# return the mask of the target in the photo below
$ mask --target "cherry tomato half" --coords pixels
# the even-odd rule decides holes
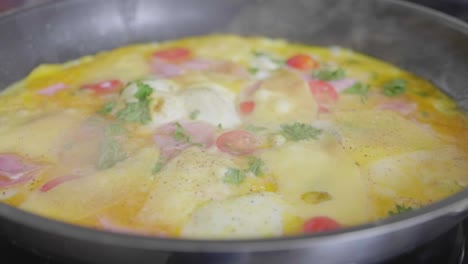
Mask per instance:
[[[336,102],[338,99],[338,94],[334,88],[333,87],[333,86],[326,82],[318,80],[313,80],[315,81],[310,81],[309,84],[310,90],[319,104],[322,103],[327,103]]]
[[[216,141],[216,145],[220,151],[228,153],[234,155],[246,155],[251,153],[255,150],[258,145],[258,140],[256,136],[251,133],[247,131],[241,130],[235,130],[224,133],[218,137]]]
[[[255,102],[251,101],[247,101],[240,103],[239,108],[240,108],[240,112],[245,115],[248,114],[249,114],[254,111],[255,106]]]
[[[153,53],[153,57],[159,59],[161,59],[168,62],[176,63],[188,60],[191,56],[191,51],[185,48],[175,47],[174,48],[170,48],[161,50],[159,50]]]
[[[295,68],[299,70],[308,70],[313,69],[318,67],[318,63],[313,58],[308,55],[302,54],[297,54],[297,55],[290,57],[286,62],[290,67]]]
[[[324,216],[319,216],[310,219],[304,223],[303,227],[303,231],[306,233],[314,233],[319,232],[330,231],[335,230],[341,228],[340,224],[334,220],[328,217]]]

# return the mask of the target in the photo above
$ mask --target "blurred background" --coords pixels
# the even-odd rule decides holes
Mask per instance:
[[[403,0],[405,1],[412,2],[424,5],[438,10],[451,15],[459,18],[463,20],[468,21],[468,0]],[[62,0],[0,0],[0,13],[9,13],[16,9],[28,8],[35,5],[41,4],[45,2],[56,1],[64,1]]]

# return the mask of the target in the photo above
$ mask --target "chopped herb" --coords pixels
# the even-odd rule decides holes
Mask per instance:
[[[257,126],[250,124],[249,124],[245,129],[251,132],[257,132],[262,131],[267,129],[264,127]]]
[[[360,82],[357,82],[349,88],[348,88],[342,92],[346,94],[353,94],[361,96],[361,100],[363,103],[367,101],[367,95],[369,90],[369,86],[368,84],[364,84]]]
[[[269,54],[268,54],[264,52],[258,51],[254,51],[252,52],[255,57],[265,57],[272,61],[273,63],[281,65],[282,64],[284,64],[284,60],[278,59]]]
[[[223,129],[223,127],[221,123],[220,123],[217,125],[218,129]]]
[[[258,68],[249,68],[248,70],[250,74],[256,75],[255,74],[260,70]]]
[[[392,80],[383,85],[383,94],[387,96],[391,97],[399,95],[403,93],[405,93],[407,84],[405,80],[401,79],[396,79]]]
[[[344,79],[346,74],[345,73],[344,69],[340,68],[336,69],[332,69],[324,68],[322,69],[318,69],[314,71],[313,72],[312,74],[314,78],[319,79],[324,81],[328,81],[339,80]]]
[[[107,103],[99,110],[98,109],[98,113],[101,114],[105,115],[111,113],[113,109],[114,109],[117,104],[117,102],[116,101],[112,101]]]
[[[97,168],[101,170],[110,168],[120,161],[124,160],[127,156],[125,152],[119,143],[119,142],[112,138],[110,138],[106,137],[102,143],[101,152],[100,156],[98,160]]]
[[[126,133],[126,129],[123,127],[118,123],[113,123],[105,127],[104,131],[104,135],[107,137],[115,136],[116,135],[120,135]]]
[[[280,133],[288,140],[294,141],[298,141],[308,139],[316,139],[317,137],[321,132],[321,130],[315,128],[309,125],[302,123],[296,123],[298,122],[291,124],[287,124],[281,125],[281,129],[282,129]]]
[[[322,192],[314,191],[312,192],[308,192],[301,195],[301,199],[305,202],[309,204],[317,204],[322,202],[327,201],[332,199],[332,196],[327,192]]]
[[[158,160],[154,166],[152,170],[152,173],[153,175],[158,173],[163,169],[165,165],[165,161],[163,157],[161,155]]]
[[[191,120],[195,120],[199,115],[200,114],[200,110],[195,110],[191,112],[189,116],[189,117]]]
[[[149,101],[145,100],[146,101],[128,103],[125,107],[125,108],[117,112],[117,118],[124,121],[129,122],[134,122],[144,124],[146,124],[152,120],[149,109]]]
[[[252,54],[257,57],[261,56],[265,56],[267,55],[263,52],[259,52],[261,51],[254,50],[253,52],[252,50]]]
[[[251,172],[256,176],[260,176],[264,175],[263,168],[264,164],[265,165],[264,161],[259,158],[253,157],[248,157],[248,166],[247,172]]]
[[[176,129],[173,134],[173,138],[177,141],[185,143],[189,143],[192,141],[191,137],[185,134],[184,132],[184,128],[177,122],[176,124],[175,122],[176,128]]]
[[[362,82],[358,82],[353,85],[345,90],[344,89],[344,93],[349,94],[355,94],[363,96],[367,95],[367,94],[369,90],[369,85],[361,83]]]
[[[140,81],[137,81],[136,83],[137,87],[137,91],[134,95],[134,97],[138,99],[140,102],[145,101],[148,99],[148,95],[149,96],[153,93],[153,89],[148,85]]]
[[[224,182],[230,184],[234,184],[238,185],[239,184],[244,180],[246,176],[244,172],[238,169],[232,168],[228,168],[224,175]]]
[[[393,210],[388,211],[388,215],[390,216],[394,216],[403,213],[408,212],[413,210],[413,208],[409,206],[403,205],[405,204],[401,205],[397,204]]]
[[[423,117],[428,118],[430,115],[428,112],[424,111],[421,112],[421,113]]]

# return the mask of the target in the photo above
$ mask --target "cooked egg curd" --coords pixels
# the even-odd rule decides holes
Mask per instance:
[[[453,101],[428,82],[396,67],[346,49],[306,46],[275,39],[226,35],[212,35],[165,42],[127,46],[62,64],[39,65],[29,76],[4,90],[0,96],[0,201],[53,219],[104,230],[152,236],[225,239],[272,237],[327,231],[367,223],[421,207],[454,194],[468,186],[468,120]]]

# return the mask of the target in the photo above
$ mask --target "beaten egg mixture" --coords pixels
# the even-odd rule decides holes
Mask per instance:
[[[313,47],[289,43],[283,40],[222,35],[213,35],[166,42],[127,46],[62,64],[41,65],[23,80],[4,90],[0,97],[0,198],[3,202],[43,216],[80,225],[117,232],[157,236],[200,238],[243,238],[279,236],[326,231],[365,223],[421,207],[461,191],[468,183],[468,118],[458,110],[454,102],[428,82],[387,63],[341,48]]]

